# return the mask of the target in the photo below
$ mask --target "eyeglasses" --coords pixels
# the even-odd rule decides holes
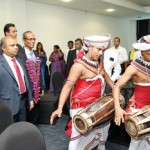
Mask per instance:
[[[34,40],[32,41],[36,41],[36,38],[23,38],[30,41]]]

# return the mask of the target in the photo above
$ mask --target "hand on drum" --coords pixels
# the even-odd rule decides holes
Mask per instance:
[[[142,110],[144,113],[143,115],[147,117],[150,116],[150,105],[147,105],[143,107]]]
[[[54,119],[58,116],[59,117],[61,117],[62,113],[62,109],[58,108],[57,110],[52,113],[50,120],[50,124],[53,124]]]
[[[116,110],[115,108],[115,121],[116,125],[120,126],[122,120],[123,123],[124,121],[124,115],[128,114],[120,107],[119,106]]]

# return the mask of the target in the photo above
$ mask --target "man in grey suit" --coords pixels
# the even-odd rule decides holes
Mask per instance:
[[[11,36],[6,36],[2,38],[1,43],[2,51],[2,55],[0,55],[0,99],[7,103],[10,108],[12,112],[13,116],[14,122],[23,121],[27,120],[26,119],[26,101],[28,101],[30,111],[34,106],[34,104],[32,100],[32,91],[29,80],[27,75],[27,71],[24,65],[20,59],[15,57],[18,53],[18,48],[17,43],[18,45],[16,38],[15,38]]]
[[[19,51],[17,57],[22,59],[22,60],[24,63],[25,64],[28,58],[29,59],[33,59],[35,62],[35,60],[38,56],[38,55],[37,51],[33,50],[35,44],[35,40],[36,40],[35,36],[31,31],[27,31],[23,33],[23,37],[24,47],[23,49]],[[31,110],[33,111],[28,111],[27,109],[27,121],[28,121],[34,124],[36,123],[39,115],[39,102],[37,103],[35,103],[35,105],[33,109]],[[40,80],[41,93],[39,93],[39,96],[43,96],[44,94],[44,88],[42,84],[42,80]]]

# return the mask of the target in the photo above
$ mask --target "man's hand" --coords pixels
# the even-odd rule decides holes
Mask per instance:
[[[53,124],[54,119],[58,116],[59,117],[61,117],[62,113],[62,108],[58,108],[57,110],[53,112],[50,118],[50,124]]]
[[[32,110],[34,106],[34,102],[32,101],[30,101],[30,105],[29,110]]]
[[[41,96],[39,97],[44,96],[44,90],[42,90],[41,94],[38,95]]]
[[[143,114],[145,117],[149,117],[150,115],[150,105],[147,105],[142,108],[142,112],[146,112]]]
[[[120,126],[122,120],[123,123],[124,121],[124,113],[126,116],[127,113],[120,107],[119,107],[115,109],[115,121],[116,125]]]

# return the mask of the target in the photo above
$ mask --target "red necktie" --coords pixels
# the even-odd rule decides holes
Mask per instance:
[[[16,62],[16,59],[14,58],[10,59],[12,60],[14,64],[14,68],[15,68],[18,79],[20,88],[20,92],[21,94],[25,92],[25,85],[22,77],[21,74],[20,70]]]

